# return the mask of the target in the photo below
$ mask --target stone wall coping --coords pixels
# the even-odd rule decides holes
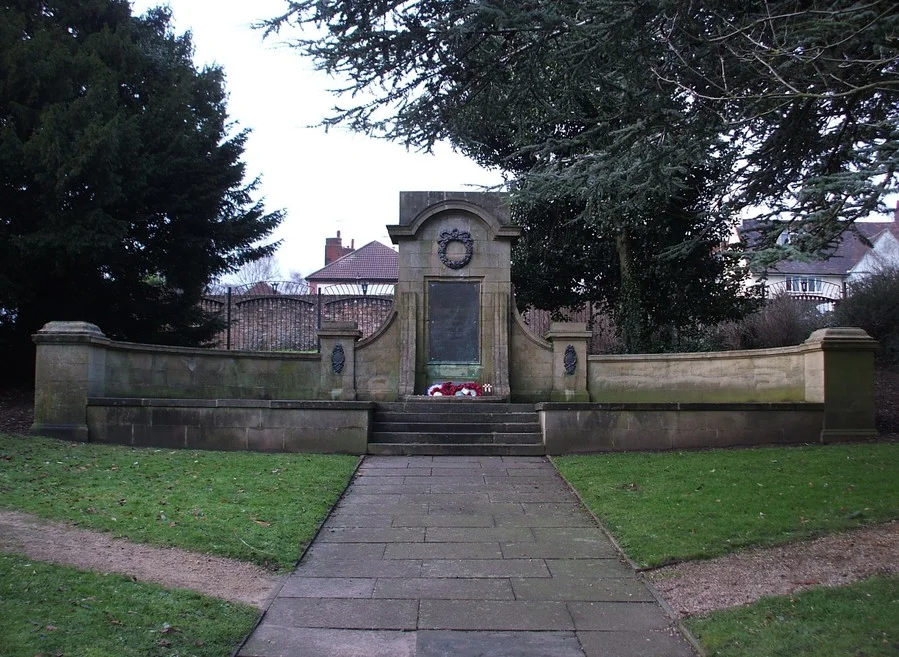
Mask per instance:
[[[356,346],[357,351],[370,344],[375,342],[390,329],[398,315],[395,306],[386,319],[374,333],[362,339],[360,339]]]
[[[526,337],[537,346],[551,352],[552,348],[551,343],[547,340],[538,336],[531,331],[525,323],[524,319],[512,301],[512,315]]]
[[[358,327],[357,322],[323,322],[321,327],[317,332],[318,337],[345,338],[350,338],[357,340],[361,338],[362,332]]]
[[[223,358],[232,357],[262,359],[297,360],[319,360],[321,355],[317,352],[265,351],[234,350],[194,347],[188,347],[111,341],[109,345],[110,350],[165,354],[185,356],[209,356]]]
[[[367,411],[375,408],[375,402],[363,401],[278,400],[210,399],[143,398],[100,397],[88,397],[87,406],[124,407],[167,407],[196,408],[253,408],[299,410],[316,410]]]
[[[545,335],[548,340],[563,338],[584,339],[589,339],[592,335],[592,330],[587,330],[585,322],[552,322],[549,329]]]
[[[826,350],[850,350],[854,351],[865,350],[876,350],[879,343],[859,327],[831,327],[814,331],[803,344]]]
[[[92,323],[79,321],[74,322],[60,321],[52,321],[45,324],[37,333],[33,334],[32,339],[35,344],[87,344],[108,345],[113,341],[103,334],[99,327]]]
[[[534,405],[537,411],[693,411],[820,411],[824,411],[825,407],[824,403],[800,402],[740,402],[734,403],[724,402],[720,403],[714,402],[539,402]]]
[[[184,356],[189,355],[223,357],[233,357],[262,359],[319,360],[321,355],[317,352],[231,350],[210,348],[149,344],[111,340],[96,325],[85,322],[60,322],[54,321],[48,323],[31,338],[37,344],[93,344],[106,347],[111,350],[167,354]]]
[[[683,361],[717,359],[723,360],[730,359],[756,359],[760,357],[770,357],[796,355],[801,355],[822,350],[819,342],[810,343],[805,342],[800,345],[784,347],[757,349],[701,352],[667,353],[639,354],[594,354],[588,356],[588,360],[597,362],[636,361]]]

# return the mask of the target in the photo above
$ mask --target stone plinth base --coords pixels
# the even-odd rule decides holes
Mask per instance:
[[[364,454],[367,448],[370,420],[374,404],[370,402],[285,401],[273,400],[199,400],[120,398],[90,398],[87,409],[87,421],[91,442],[172,448],[261,451]]]
[[[738,404],[670,403],[600,403],[570,404],[549,402],[536,405],[543,429],[546,453],[553,455],[590,452],[711,448],[774,444],[817,443],[821,441],[821,429],[825,410],[824,403],[742,403]]]

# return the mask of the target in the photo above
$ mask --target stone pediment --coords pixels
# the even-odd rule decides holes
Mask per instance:
[[[389,235],[394,243],[416,239],[422,226],[432,218],[449,214],[455,214],[460,216],[475,217],[485,224],[492,239],[502,238],[511,239],[520,236],[520,228],[510,224],[509,194],[489,192],[400,192],[400,224],[387,226]]]

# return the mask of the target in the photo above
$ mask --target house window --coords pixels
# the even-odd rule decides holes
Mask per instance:
[[[786,278],[786,290],[790,292],[799,293],[808,293],[821,292],[823,289],[823,282],[820,278],[810,277],[791,276]]]

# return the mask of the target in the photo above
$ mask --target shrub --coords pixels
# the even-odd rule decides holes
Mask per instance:
[[[885,364],[895,366],[899,365],[899,267],[892,267],[880,271],[852,284],[848,298],[841,302],[835,310],[834,318],[836,325],[860,327],[880,343],[879,358]]]
[[[827,324],[827,317],[818,311],[815,302],[797,299],[782,295],[770,299],[756,311],[739,321],[727,322],[712,327],[705,333],[704,344],[708,350],[732,350],[766,348],[796,345],[808,338],[811,333]]]

